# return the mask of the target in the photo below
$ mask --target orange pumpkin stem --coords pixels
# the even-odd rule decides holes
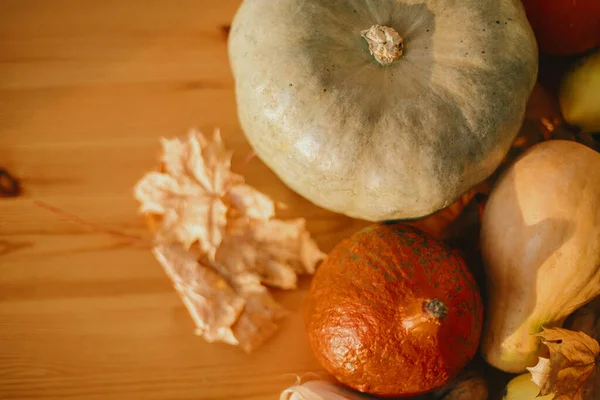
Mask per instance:
[[[426,311],[431,315],[437,319],[442,321],[446,317],[448,313],[448,309],[446,305],[442,301],[438,299],[433,299],[425,302],[423,306],[425,311]]]

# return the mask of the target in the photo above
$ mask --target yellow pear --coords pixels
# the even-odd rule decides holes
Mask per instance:
[[[583,59],[569,71],[565,75],[562,80],[559,98],[561,110],[565,121],[572,125],[578,126],[585,131],[590,132],[595,132],[600,131],[600,50],[598,50]]]
[[[554,398],[554,394],[538,397],[540,389],[531,379],[532,377],[531,373],[527,372],[512,379],[508,384],[506,388],[506,392],[502,400],[550,400]]]

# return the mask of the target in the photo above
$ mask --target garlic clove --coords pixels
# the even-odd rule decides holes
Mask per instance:
[[[365,400],[372,399],[372,397],[360,394],[335,383],[319,380],[313,380],[301,384],[297,384],[288,388],[281,393],[279,400]]]

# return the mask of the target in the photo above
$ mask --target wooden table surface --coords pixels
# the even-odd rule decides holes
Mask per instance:
[[[319,371],[305,341],[300,310],[307,284],[303,281],[302,290],[274,294],[293,314],[282,323],[278,335],[250,357],[234,346],[207,344],[193,334],[194,326],[169,281],[147,248],[123,243],[108,235],[94,233],[36,206],[33,201],[42,200],[102,227],[144,237],[150,236],[137,212],[131,188],[144,172],[155,167],[159,137],[183,135],[193,126],[210,133],[214,127],[221,127],[226,144],[235,152],[233,170],[243,173],[251,184],[290,206],[285,216],[303,216],[325,252],[364,224],[321,210],[292,193],[256,158],[242,169],[243,161],[250,152],[236,118],[233,84],[226,51],[227,30],[240,0],[0,0],[0,166],[20,181],[23,193],[15,198],[0,198],[0,399],[277,399],[279,392],[294,380],[287,374]]]

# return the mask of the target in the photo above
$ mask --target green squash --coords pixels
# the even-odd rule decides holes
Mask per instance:
[[[519,0],[244,0],[233,22],[229,42],[229,56],[235,82],[239,120],[247,137],[257,154],[288,186],[319,206],[354,217],[370,220],[406,219],[428,215],[450,204],[463,193],[486,178],[497,168],[521,126],[527,101],[537,77],[537,45]]]

